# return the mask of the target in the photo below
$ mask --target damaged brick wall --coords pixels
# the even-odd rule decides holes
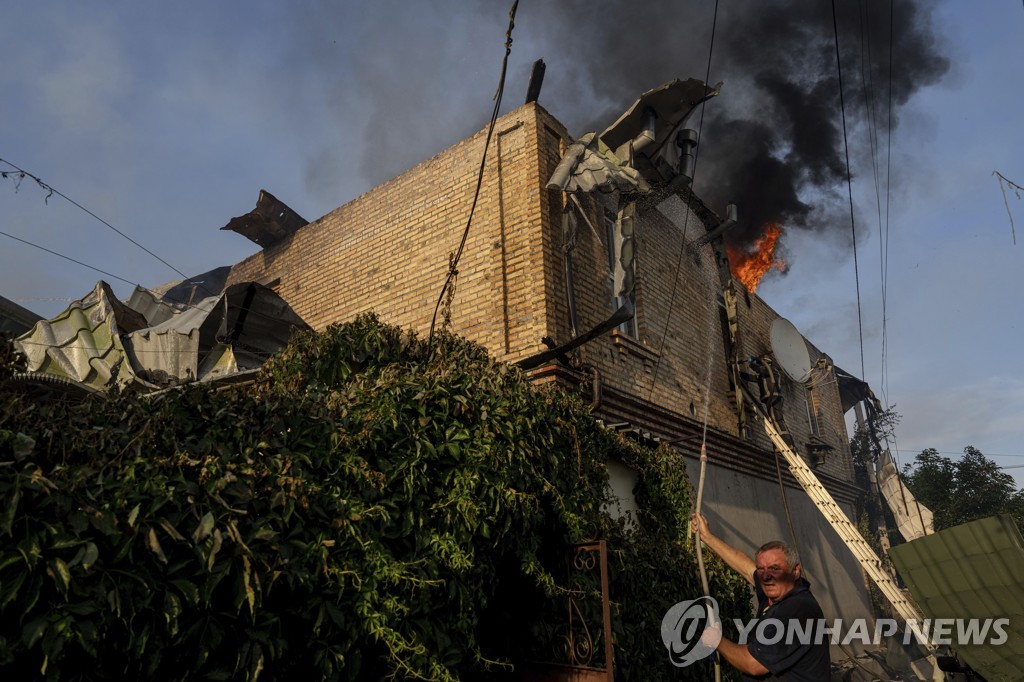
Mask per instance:
[[[372,309],[386,322],[426,333],[448,266],[448,254],[456,249],[468,216],[486,134],[483,130],[304,227],[291,236],[235,265],[228,282],[252,280],[268,283],[313,327],[320,328]],[[498,358],[513,362],[546,349],[540,340],[546,336],[562,344],[571,338],[563,260],[562,211],[564,194],[544,188],[571,139],[564,127],[538,104],[529,104],[499,118],[488,154],[482,190],[462,260],[453,310],[453,330],[487,347]],[[674,413],[678,419],[698,423],[703,419],[706,376],[711,362],[709,425],[720,431],[742,439],[729,384],[719,300],[721,289],[717,267],[708,248],[679,257],[682,242],[705,234],[705,224],[682,201],[674,200],[638,211],[636,272],[637,313],[634,333],[614,331],[581,348],[580,359],[600,369],[604,386]],[[581,200],[594,229],[580,221],[572,252],[579,331],[586,331],[609,316],[613,309],[604,218],[615,211],[615,198],[583,196]],[[822,438],[836,449],[820,471],[843,480],[852,480],[848,447],[836,385],[820,386]],[[741,296],[739,315],[746,355],[767,352],[770,324],[778,314],[752,294],[749,307]],[[799,445],[810,437],[801,390],[790,386],[785,417]],[[756,447],[771,449],[765,436],[754,433]]]

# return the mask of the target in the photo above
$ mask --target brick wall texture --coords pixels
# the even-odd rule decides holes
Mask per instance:
[[[613,309],[604,215],[616,211],[613,197],[580,197],[592,226],[580,221],[570,240],[562,232],[563,194],[544,187],[571,138],[561,124],[537,104],[527,104],[499,119],[488,152],[479,200],[461,261],[452,311],[452,330],[486,346],[495,357],[513,362],[544,350],[544,336],[563,343],[571,338],[564,255],[569,242],[579,331],[585,331],[609,316]],[[335,210],[233,267],[228,281],[275,281],[274,289],[313,327],[321,328],[372,310],[384,321],[426,334],[447,272],[449,254],[457,249],[469,214],[487,131],[482,131]],[[711,247],[683,248],[707,231],[695,212],[675,196],[659,206],[638,208],[636,231],[636,333],[611,332],[582,347],[579,359],[599,369],[605,386],[676,413],[680,419],[703,423],[706,409],[709,427],[742,439],[729,381],[722,321],[722,284]],[[842,481],[853,479],[847,437],[835,381],[824,381],[814,389],[818,394],[818,437],[835,448],[819,470]],[[744,356],[769,352],[769,329],[777,314],[756,295],[740,295],[738,312]],[[800,448],[811,438],[806,388],[784,379],[785,418]],[[763,434],[755,429],[749,435],[760,450],[772,448]],[[807,343],[812,362],[822,353]]]

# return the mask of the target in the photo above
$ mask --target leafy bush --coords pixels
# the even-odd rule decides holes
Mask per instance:
[[[599,428],[579,401],[557,390],[533,386],[517,370],[491,360],[483,349],[444,334],[434,347],[366,315],[351,323],[299,335],[247,385],[218,389],[194,386],[146,397],[127,392],[75,404],[33,401],[0,387],[0,670],[51,679],[409,678],[443,680],[502,676],[520,661],[545,657],[552,638],[551,619],[564,618],[564,556],[571,542],[603,537],[610,545],[617,679],[649,680],[707,671],[671,669],[660,640],[660,618],[673,603],[700,593],[687,528],[689,489],[679,454],[642,448]],[[644,508],[630,533],[601,510],[608,496],[606,460],[619,457],[641,474],[638,498]],[[713,592],[727,612],[746,612],[748,597],[741,580],[712,562]],[[5,343],[2,380],[14,370],[14,357]]]

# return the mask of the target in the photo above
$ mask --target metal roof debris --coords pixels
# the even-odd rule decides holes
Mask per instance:
[[[918,501],[903,483],[891,458],[890,452],[887,448],[881,455],[880,468],[878,475],[879,488],[895,519],[900,533],[908,541],[934,533],[933,522],[933,512]]]
[[[636,170],[625,164],[592,132],[588,132],[571,145],[557,166],[547,185],[548,189],[557,189],[571,193],[576,191],[609,193],[618,192],[649,192],[649,186]]]
[[[636,144],[640,135],[652,137],[651,141],[643,146],[641,157],[647,164],[652,164],[659,152],[675,146],[675,134],[697,106],[706,100],[719,94],[723,83],[710,87],[698,79],[689,79],[682,81],[677,79],[642,93],[635,103],[599,136],[622,159],[626,145],[633,144],[635,151],[641,151]],[[647,175],[642,165],[638,164],[636,168]],[[661,178],[666,182],[672,178]],[[651,149],[650,143],[657,145]]]
[[[649,193],[653,186],[666,187],[672,183],[672,191],[685,186],[691,180],[692,168],[689,163],[696,143],[696,134],[683,129],[684,124],[697,105],[710,98],[718,95],[722,84],[710,87],[700,80],[690,79],[683,81],[677,79],[643,93],[631,107],[599,135],[592,132],[585,134],[567,150],[547,186],[561,191]]]
[[[164,304],[174,304],[188,306],[200,299],[219,294],[224,288],[231,270],[231,266],[221,266],[188,278],[167,283],[139,291],[152,293]]]
[[[945,628],[946,637],[951,635],[953,649],[975,671],[991,682],[1024,679],[1024,541],[1012,518],[1006,514],[965,523],[891,548],[890,555],[897,569],[932,626],[929,635],[935,635],[936,619],[953,619],[953,628]],[[987,637],[977,637],[978,644],[958,642],[958,629],[972,619],[1001,619],[1009,619],[1005,626],[1006,640],[999,644],[999,632],[989,632]]]
[[[29,373],[69,380],[99,391],[113,387],[131,385],[150,391],[195,381],[208,381],[256,368],[287,343],[295,331],[309,327],[274,291],[255,283],[239,283],[214,296],[208,297],[189,307],[167,305],[137,289],[132,298],[141,311],[117,300],[107,283],[99,281],[91,293],[51,320],[40,321],[14,343],[27,356]]]
[[[265,190],[261,188],[256,207],[248,213],[234,218],[220,230],[233,230],[264,248],[272,245],[286,238],[309,222],[300,216],[292,209]]]

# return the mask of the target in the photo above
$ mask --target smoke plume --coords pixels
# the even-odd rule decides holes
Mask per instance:
[[[807,0],[779,0],[766,2],[723,3],[719,6],[708,83],[725,82],[720,95],[707,103],[694,189],[720,214],[727,203],[738,203],[740,222],[727,236],[734,247],[752,243],[769,223],[810,230],[832,230],[849,239],[849,219],[845,185],[846,167],[832,6]],[[587,124],[600,131],[641,92],[673,78],[706,78],[714,7],[711,3],[666,1],[655,3],[558,3],[547,5],[551,30],[559,32],[571,57],[548,71],[567,70],[563,77],[582,83],[597,97],[615,98],[598,118],[587,118]],[[919,88],[936,83],[950,67],[932,27],[932,5],[924,2],[899,2],[892,6],[891,31],[889,2],[837,3],[836,25],[842,65],[843,94],[852,161],[867,161],[872,133],[883,151],[890,121],[890,39],[891,35],[891,125],[896,127],[899,110]],[[699,109],[688,123],[696,129],[700,123]]]
[[[738,204],[740,223],[727,234],[733,248],[752,243],[768,222],[850,238],[845,182],[846,172],[832,8],[830,4],[808,0],[771,0],[719,4],[709,71],[714,3],[691,0],[523,0],[518,6],[503,111],[522,103],[531,62],[543,57],[548,68],[540,103],[566,124],[574,136],[605,129],[644,91],[678,77],[724,82],[721,94],[691,116],[690,125],[702,132],[695,184],[697,193],[721,215],[729,202]],[[346,139],[325,140],[323,152],[310,162],[310,177],[333,177],[356,164],[367,190],[483,127],[498,76],[510,2],[468,3],[458,0],[411,3],[379,0],[371,10],[334,9],[301,28],[301,46],[332,46],[329,35],[348,34],[342,55],[320,47],[322,67],[351,59],[348,75],[325,89],[350,132],[353,122],[363,121],[361,154],[353,160]],[[921,87],[936,83],[950,68],[930,20],[934,5],[923,0],[886,1],[837,2],[838,41],[842,56],[843,89],[853,168],[869,168],[870,133],[883,154],[889,126],[897,125],[899,111]],[[335,182],[314,189],[328,192]]]

